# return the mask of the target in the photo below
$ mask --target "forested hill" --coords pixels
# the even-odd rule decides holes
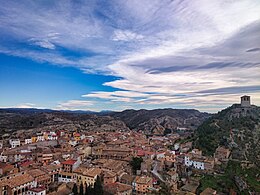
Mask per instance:
[[[195,146],[203,150],[207,155],[213,155],[214,152],[218,145],[223,145],[227,146],[232,149],[232,158],[242,160],[247,160],[260,163],[260,107],[255,106],[247,107],[242,107],[237,104],[232,105],[232,106],[225,109],[214,115],[208,119],[199,126],[195,134]]]

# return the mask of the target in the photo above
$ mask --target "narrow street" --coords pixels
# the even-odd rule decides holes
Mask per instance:
[[[162,177],[158,172],[157,169],[158,171],[157,165],[158,167],[158,163],[159,162],[155,161],[155,164],[152,171],[150,172],[153,174],[163,182],[165,182],[165,181]]]

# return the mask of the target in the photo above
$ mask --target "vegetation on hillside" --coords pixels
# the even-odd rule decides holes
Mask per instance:
[[[260,107],[253,106],[250,108],[242,108],[237,105],[233,105],[208,119],[201,125],[198,128],[195,134],[195,146],[203,151],[207,155],[213,155],[213,154],[218,146],[221,145],[229,147],[235,151],[239,153],[244,154],[246,160],[254,161],[258,159],[260,160],[260,147],[259,143],[260,139],[260,131],[259,127],[260,121]],[[232,140],[235,144],[231,145]]]
[[[143,161],[143,159],[138,157],[133,157],[131,161],[130,162],[130,166],[131,164],[133,174],[136,174],[137,170],[140,170],[141,168],[141,164]]]
[[[225,173],[221,175],[206,175],[200,180],[201,184],[199,190],[199,191],[203,191],[205,189],[209,187],[214,189],[218,191],[218,192],[229,193],[230,188],[236,190],[234,191],[239,191],[235,183],[234,178],[236,176],[238,176],[242,178],[248,184],[249,188],[246,190],[242,192],[239,193],[244,194],[249,194],[249,190],[250,191],[260,192],[260,183],[258,180],[260,176],[260,170],[256,167],[246,168],[242,168],[241,163],[237,161],[232,161],[231,159],[225,169]]]

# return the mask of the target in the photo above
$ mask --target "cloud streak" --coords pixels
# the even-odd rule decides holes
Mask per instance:
[[[206,110],[205,104],[213,104],[220,107],[224,104],[236,101],[237,96],[247,93],[259,97],[260,59],[259,55],[260,29],[260,2],[252,0],[230,1],[209,1],[205,0],[197,1],[160,0],[148,1],[129,0],[123,1],[92,1],[82,2],[68,1],[62,2],[45,1],[47,3],[27,0],[22,2],[12,1],[1,1],[2,5],[0,9],[0,22],[1,36],[9,38],[0,47],[0,53],[28,58],[41,62],[48,62],[55,65],[76,67],[87,73],[94,73],[118,76],[120,79],[102,84],[116,89],[112,92],[102,91],[95,91],[82,95],[83,100],[71,100],[67,102],[59,103],[58,108],[69,109],[92,106],[90,101],[121,102],[123,107],[130,106],[135,108],[146,105],[169,106],[196,106]],[[72,57],[63,53],[59,48],[65,48],[71,51],[86,54]],[[20,46],[14,48],[11,44],[19,42]],[[256,97],[258,105],[260,101]]]

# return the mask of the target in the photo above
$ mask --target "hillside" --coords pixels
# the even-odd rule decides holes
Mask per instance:
[[[243,160],[248,160],[259,165],[260,161],[260,107],[255,106],[247,107],[242,107],[237,104],[235,104],[230,107],[214,115],[199,126],[196,132],[195,137],[195,146],[203,150],[207,154],[212,156],[214,152],[218,145],[224,145],[232,149],[232,153],[231,157],[234,159]]]
[[[65,128],[69,129],[90,130],[125,130],[129,129],[138,130],[142,130],[149,134],[163,134],[165,129],[175,129],[178,127],[182,127],[190,129],[195,129],[206,119],[211,115],[190,109],[167,109],[145,110],[127,110],[120,112],[104,112],[98,113],[86,112],[75,112],[34,109],[0,109],[0,130],[2,134],[18,130],[36,129],[43,128],[51,128],[60,129]]]
[[[155,134],[163,134],[165,129],[177,129],[178,127],[182,128],[195,129],[205,120],[210,116],[208,113],[203,113],[193,109],[172,109],[165,109],[145,110],[144,109],[138,110],[126,110],[122,112],[118,112],[112,113],[110,115],[121,120],[125,122],[128,127],[132,129],[145,131],[145,133],[150,134],[150,133]]]
[[[109,116],[99,116],[92,114],[82,114],[58,111],[51,110],[31,109],[0,109],[0,131],[2,134],[12,132],[18,130],[39,129],[53,129],[51,128],[60,129],[66,129],[89,130],[97,130],[95,129],[104,130],[127,130],[128,128],[125,123],[120,120],[115,119]]]

